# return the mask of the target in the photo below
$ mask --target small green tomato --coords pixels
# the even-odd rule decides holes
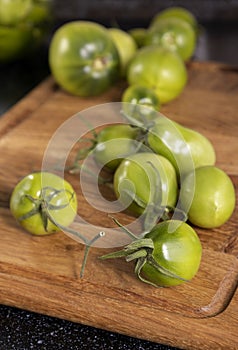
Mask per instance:
[[[233,183],[227,174],[222,170],[214,166],[206,166],[195,169],[195,176],[191,173],[187,175],[182,185],[180,194],[181,206],[182,207],[187,205],[190,201],[192,203],[188,212],[188,218],[191,223],[202,228],[213,228],[218,227],[225,223],[231,216],[235,207],[235,191]]]
[[[123,110],[126,116],[132,117],[134,119],[144,122],[148,121],[153,120],[157,117],[157,113],[160,109],[160,102],[158,97],[154,90],[145,86],[139,85],[130,85],[123,93],[122,98],[123,106]]]
[[[75,192],[71,185],[65,180],[54,174],[46,172],[35,172],[37,173],[32,173],[23,178],[15,187],[10,198],[10,210],[13,215],[25,230],[35,235],[45,235],[60,231],[63,227],[67,227],[73,222],[77,212],[77,200]]]
[[[115,124],[104,127],[99,133],[96,138],[96,145],[94,149],[94,157],[97,163],[105,167],[114,172],[124,158],[136,152],[138,145],[136,138],[138,132],[137,129],[132,127],[128,124]]]
[[[114,190],[117,197],[123,205],[129,205],[130,210],[137,214],[141,214],[150,204],[158,208],[167,206],[172,207],[176,204],[178,191],[177,179],[175,170],[171,163],[165,158],[154,153],[146,152],[139,152],[128,157],[123,160],[117,169],[114,175]]]
[[[127,74],[127,78],[129,85],[141,85],[154,90],[159,99],[161,104],[164,104],[178,97],[183,90],[187,82],[187,70],[184,62],[178,54],[163,47],[151,45],[153,46],[147,46],[140,49],[133,58],[128,67]]]

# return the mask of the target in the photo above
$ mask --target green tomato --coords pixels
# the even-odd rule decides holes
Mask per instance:
[[[153,89],[156,93],[162,105],[176,98],[183,90],[187,81],[187,71],[184,62],[178,54],[162,47],[152,46],[148,46],[139,50],[129,65],[127,77],[129,85],[141,85]]]
[[[40,1],[36,3],[32,3],[30,10],[24,18],[20,20],[14,25],[5,26],[0,24],[0,62],[8,62],[23,58],[30,54],[40,47],[49,30],[49,26],[51,18],[51,15],[49,1]]]
[[[32,6],[31,10],[27,17],[27,21],[34,24],[36,27],[36,25],[42,27],[42,26],[47,27],[46,23],[47,24],[48,24],[52,22],[52,4],[51,0],[36,0],[38,1],[34,1],[34,6]]]
[[[155,152],[162,155],[168,159],[169,159],[175,168],[178,176],[182,176],[196,168],[207,165],[215,165],[216,156],[214,148],[210,141],[205,136],[198,132],[189,128],[187,128],[177,123],[166,118],[161,118],[160,116],[149,130],[147,137],[147,141],[150,148]]]
[[[145,152],[143,153],[138,153],[124,159],[117,169],[114,175],[114,190],[117,197],[121,201],[123,205],[127,205],[130,203],[129,207],[135,214],[141,214],[146,209],[147,205],[152,204],[159,208],[166,206],[174,207],[177,200],[178,189],[175,169],[167,159],[154,153]]]
[[[14,27],[0,26],[0,62],[7,62],[23,57],[31,44],[32,40],[32,29],[27,26],[19,26],[18,28]]]
[[[4,63],[14,61],[20,59],[29,55],[37,49],[38,49],[44,38],[46,33],[44,28],[33,27],[28,24],[20,24],[16,27],[9,26],[9,27],[0,26],[0,62]]]
[[[135,269],[135,273],[141,281],[156,287],[167,287],[179,285],[192,279],[196,274],[200,266],[202,254],[202,246],[199,238],[194,229],[186,223],[178,220],[167,220],[154,226],[151,231],[145,234],[141,240],[128,230],[128,233],[134,240],[122,250],[102,256],[101,259],[108,259],[112,258],[125,257],[127,261],[136,260]]]
[[[67,227],[73,222],[77,212],[77,200],[75,192],[70,184],[65,180],[54,174],[46,172],[39,172],[30,174],[22,179],[15,187],[10,198],[10,209],[12,214],[25,230],[35,235],[45,235],[59,231],[63,227]]]
[[[171,7],[162,11],[155,15],[156,16],[152,19],[150,27],[151,27],[155,25],[160,22],[161,19],[168,18],[176,18],[181,19],[191,25],[195,31],[196,33],[198,29],[198,23],[196,18],[191,12],[186,9],[182,7]]]
[[[105,166],[114,172],[124,158],[136,152],[138,146],[138,142],[136,140],[137,133],[137,129],[132,127],[127,124],[113,124],[115,125],[110,125],[102,129],[97,136],[96,143],[94,150],[94,157],[97,163],[103,166]]]
[[[184,61],[188,61],[193,55],[196,47],[196,35],[194,30],[191,25],[184,21],[180,19],[176,18],[163,18],[155,25],[150,29],[148,30],[145,41],[145,45],[157,45],[162,46],[170,50],[178,53]]]
[[[235,207],[235,190],[232,182],[228,175],[222,170],[214,166],[206,166],[195,169],[195,177],[192,173],[188,174],[183,183],[180,192],[180,204],[182,208],[188,205],[186,204],[191,203],[188,213],[188,218],[191,223],[202,228],[214,228],[223,225],[231,216]]]
[[[20,21],[26,18],[27,16],[30,12],[32,8],[33,4],[32,0],[0,0],[0,24],[9,26],[10,25],[15,25]]]
[[[160,107],[160,102],[158,97],[154,90],[150,88],[144,86],[138,85],[130,85],[123,93],[122,98],[123,106],[123,110],[125,114],[140,121],[146,121],[153,120],[156,115],[155,111],[159,111]]]
[[[134,28],[130,30],[129,29],[129,34],[132,36],[136,43],[138,48],[140,48],[144,46],[144,41],[146,37],[147,29],[143,28]]]
[[[91,96],[100,94],[105,91],[117,81],[120,73],[120,60],[118,51],[113,41],[106,28],[96,23],[85,21],[73,21],[61,26],[54,34],[49,49],[49,63],[52,74],[59,85],[68,92],[80,96]]]
[[[142,268],[142,274],[145,275],[148,280],[156,285],[163,286],[174,286],[185,282],[185,280],[191,280],[196,274],[199,268],[202,254],[202,247],[198,236],[193,228],[186,223],[175,220],[170,220],[157,224],[152,230],[152,231],[145,235],[145,238],[151,238],[154,244],[154,248],[152,252],[152,256],[156,263],[164,268],[175,276],[170,276],[163,272],[159,271],[151,264],[147,262]],[[179,278],[174,277],[176,276],[181,277]]]
[[[117,48],[119,55],[120,58],[121,74],[123,78],[126,74],[126,71],[129,63],[135,54],[137,50],[137,46],[136,43],[133,38],[130,34],[120,29],[116,28],[109,28],[108,31],[114,42]]]

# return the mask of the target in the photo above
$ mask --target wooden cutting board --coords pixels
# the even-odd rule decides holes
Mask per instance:
[[[190,283],[172,288],[154,288],[137,281],[133,273],[133,266],[121,260],[105,261],[98,260],[99,256],[112,250],[96,247],[91,250],[84,278],[80,279],[79,274],[84,250],[84,246],[61,232],[57,234],[44,237],[36,237],[28,234],[21,229],[12,217],[8,208],[11,191],[21,178],[31,172],[40,169],[45,149],[53,134],[63,123],[76,113],[99,104],[119,101],[125,84],[119,84],[108,92],[99,97],[84,99],[72,96],[64,92],[56,86],[51,77],[41,84],[3,116],[0,121],[0,228],[1,235],[0,254],[0,303],[6,304],[120,333],[182,348],[199,350],[238,349],[238,293],[236,289],[238,281],[238,216],[237,207],[231,219],[220,228],[211,230],[197,230],[203,246],[203,254],[200,271]],[[238,194],[238,163],[237,159],[238,143],[238,69],[214,63],[201,63],[195,62],[188,66],[189,78],[187,86],[179,98],[163,107],[161,112],[172,119],[201,132],[211,140],[217,152],[217,164],[231,176]],[[83,201],[82,193],[79,195],[81,214],[95,225],[111,226],[110,219]],[[79,177],[66,173],[66,177],[79,192]],[[129,222],[131,218],[127,215],[119,213],[119,218],[124,222]]]

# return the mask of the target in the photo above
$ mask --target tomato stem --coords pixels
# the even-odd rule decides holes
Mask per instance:
[[[100,232],[91,240],[89,242],[86,246],[84,255],[82,264],[80,274],[80,278],[82,278],[84,274],[86,264],[89,252],[90,249],[94,242],[105,235],[105,232],[102,231]]]
[[[108,216],[111,217],[114,222],[125,232],[128,236],[134,240],[136,240],[139,238],[135,235],[128,229],[120,223],[117,219],[110,215]]]

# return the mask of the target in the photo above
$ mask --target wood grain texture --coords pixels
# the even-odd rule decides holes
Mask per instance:
[[[197,229],[203,246],[203,256],[200,270],[191,282],[177,287],[157,289],[143,284],[133,276],[133,265],[122,261],[99,261],[98,257],[110,249],[92,248],[83,280],[79,278],[81,263],[85,247],[62,232],[45,237],[36,237],[28,234],[22,230],[11,216],[8,206],[11,191],[20,178],[33,171],[40,169],[45,149],[53,133],[72,115],[89,107],[104,103],[119,101],[125,84],[120,84],[102,96],[91,99],[81,99],[67,94],[58,88],[50,77],[23,99],[0,120],[0,146],[1,150],[0,169],[0,220],[1,234],[0,257],[0,303],[11,305],[121,333],[179,347],[185,349],[207,350],[228,349],[238,349],[238,294],[236,290],[238,279],[238,223],[237,208],[228,222],[220,228],[209,230]],[[212,63],[194,63],[189,66],[189,80],[186,88],[179,98],[163,107],[162,112],[168,117],[205,134],[213,142],[217,155],[217,164],[231,176],[238,195],[238,165],[237,161],[238,131],[238,72],[229,67]],[[78,178],[71,174],[66,174],[66,178],[73,184],[78,194],[81,215],[96,226],[102,224],[110,228],[112,223],[105,213],[99,212],[86,203],[80,190]],[[119,213],[120,220],[128,224],[133,219],[128,215]]]

